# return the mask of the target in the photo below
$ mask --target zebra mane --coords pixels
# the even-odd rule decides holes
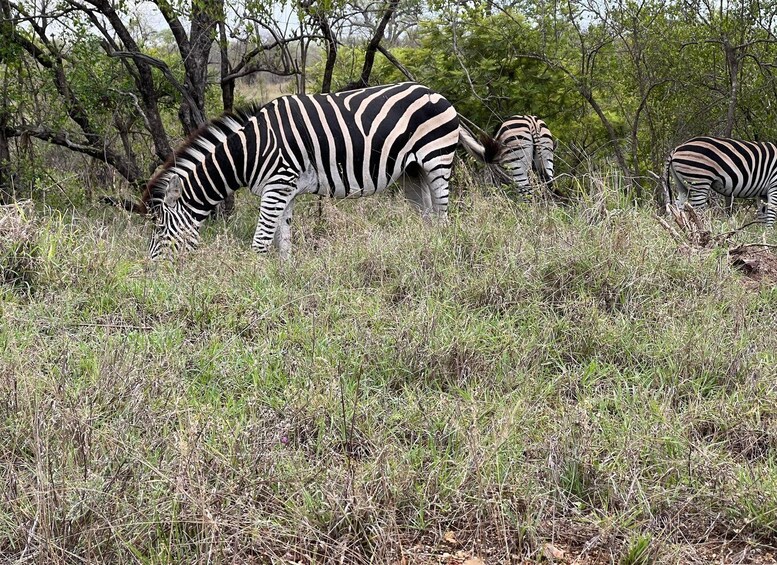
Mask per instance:
[[[200,161],[191,154],[203,152],[208,153],[213,151],[213,146],[221,144],[229,137],[243,128],[250,119],[261,109],[262,105],[252,104],[232,112],[226,112],[219,117],[204,124],[193,132],[189,136],[168,158],[162,167],[149,181],[141,197],[141,203],[147,212],[160,205],[165,197],[170,178],[174,172],[186,173],[188,169],[180,166],[181,162]]]

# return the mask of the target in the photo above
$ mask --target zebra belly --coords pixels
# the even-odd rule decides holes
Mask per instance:
[[[370,194],[381,191],[383,187],[374,188],[371,182],[366,186],[355,186],[341,179],[334,186],[330,186],[326,176],[319,173],[316,178],[316,184],[313,190],[309,191],[320,196],[329,197],[337,199],[361,197],[366,194]]]
[[[336,172],[329,172],[335,183],[332,187],[323,169],[319,168],[317,172],[311,167],[310,171],[315,183],[309,182],[304,185],[311,189],[305,190],[301,188],[300,192],[313,193],[319,195],[338,199],[349,198],[356,198],[381,192],[394,183],[404,174],[407,165],[390,172],[391,177],[387,179],[385,175],[379,175],[377,183],[371,178],[367,176],[360,185],[347,181],[354,176],[347,174],[340,166]]]
[[[689,177],[681,175],[689,188],[703,188],[708,186],[715,192],[725,197],[742,198],[746,198],[767,197],[769,190],[769,184],[765,183],[748,183],[745,185],[739,184],[735,186],[729,181],[723,179],[717,178],[712,181]]]
[[[714,191],[724,196],[739,198],[752,198],[760,196],[765,196],[768,192],[768,185],[763,182],[755,182],[749,181],[745,183],[739,183],[735,186],[730,182],[723,182],[722,180],[716,179],[711,186]]]

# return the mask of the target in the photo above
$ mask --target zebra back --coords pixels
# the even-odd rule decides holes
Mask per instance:
[[[495,138],[502,148],[496,162],[507,171],[521,192],[527,193],[531,191],[529,175],[532,170],[542,182],[551,183],[554,177],[554,141],[551,133],[545,122],[535,116],[525,115],[516,115],[505,120],[497,130],[495,134]]]

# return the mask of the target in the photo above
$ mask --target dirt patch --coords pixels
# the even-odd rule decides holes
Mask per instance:
[[[763,245],[755,244],[739,245],[728,250],[729,259],[732,266],[743,273],[746,277],[758,285],[762,283],[777,283],[777,256],[771,248]]]
[[[672,206],[667,208],[673,224],[659,216],[658,221],[672,236],[679,244],[680,252],[688,254],[701,251],[709,251],[715,248],[722,248],[727,250],[730,265],[744,275],[743,284],[756,288],[762,284],[777,284],[777,255],[774,251],[774,246],[756,243],[750,244],[736,244],[732,238],[746,226],[733,231],[715,234],[710,231],[692,207],[687,204],[681,211]]]

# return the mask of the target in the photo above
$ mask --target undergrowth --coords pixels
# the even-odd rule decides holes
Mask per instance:
[[[710,551],[766,551],[777,542],[777,394],[775,292],[769,284],[745,285],[722,251],[681,250],[647,208],[634,206],[600,179],[569,203],[516,202],[493,190],[462,180],[447,223],[424,223],[403,201],[385,196],[325,205],[319,218],[315,199],[296,206],[293,259],[283,264],[276,255],[256,256],[249,249],[257,202],[241,194],[235,219],[208,223],[202,248],[171,263],[150,264],[144,257],[150,227],[116,209],[37,210],[22,274],[0,286],[0,558],[10,561],[160,563],[206,562],[435,563],[457,552],[497,563],[547,561],[547,548],[601,563],[706,562]],[[774,240],[773,234],[752,226],[741,237]],[[744,217],[710,219],[722,232]]]

